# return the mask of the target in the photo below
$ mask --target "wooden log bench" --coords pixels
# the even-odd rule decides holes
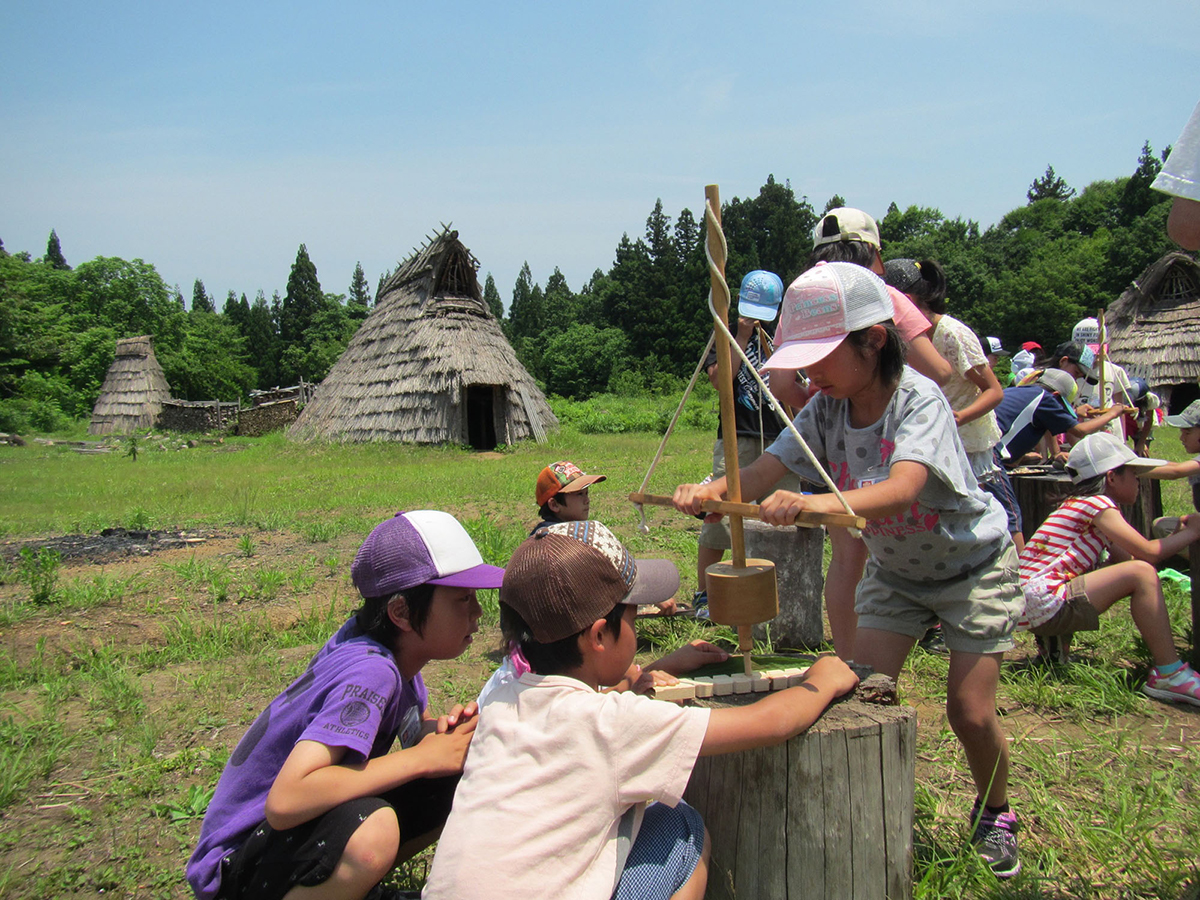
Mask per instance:
[[[912,708],[879,705],[852,698],[833,705],[811,729],[778,746],[698,759],[684,799],[701,813],[711,836],[712,850],[707,897],[752,900],[798,900],[803,897],[836,900],[903,900],[911,897],[915,771],[916,713]],[[716,707],[759,698],[733,696],[695,702]]]

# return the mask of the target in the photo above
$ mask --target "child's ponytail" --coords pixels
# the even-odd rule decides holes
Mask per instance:
[[[947,286],[944,270],[936,260],[926,259],[918,261],[911,259],[901,258],[888,261],[885,265],[885,280],[889,285],[910,296],[933,313],[940,315],[945,313]]]

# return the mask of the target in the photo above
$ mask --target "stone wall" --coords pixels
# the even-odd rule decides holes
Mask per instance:
[[[211,432],[231,429],[236,426],[238,419],[238,403],[221,403],[217,401],[188,401],[171,399],[164,401],[162,410],[158,417],[156,425],[160,430],[190,433]]]
[[[240,410],[237,433],[242,436],[258,436],[287,427],[296,420],[298,413],[297,399],[287,399],[262,404],[249,409]]]

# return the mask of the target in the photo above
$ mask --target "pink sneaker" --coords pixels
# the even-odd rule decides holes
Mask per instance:
[[[1142,688],[1143,693],[1153,698],[1161,700],[1189,703],[1200,707],[1200,675],[1185,663],[1180,669],[1168,676],[1159,676],[1157,668],[1152,668],[1146,683]]]

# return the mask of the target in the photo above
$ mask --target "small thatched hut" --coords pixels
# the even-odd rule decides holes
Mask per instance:
[[[483,299],[477,276],[478,263],[452,230],[445,228],[407,260],[381,285],[375,306],[288,433],[297,440],[323,439],[356,442],[380,440],[422,444],[457,443],[484,449],[529,438],[544,439],[545,432],[558,424],[541,391],[521,364]]]
[[[99,396],[94,407],[89,429],[89,434],[127,434],[136,430],[153,427],[165,401],[170,398],[170,389],[163,371],[154,354],[151,336],[140,336],[117,340],[115,361],[109,368]]]
[[[1112,358],[1132,374],[1144,377],[1152,390],[1161,397],[1172,413],[1178,413],[1200,395],[1200,263],[1186,253],[1173,250],[1154,263],[1110,305],[1106,314],[1109,342]]]

